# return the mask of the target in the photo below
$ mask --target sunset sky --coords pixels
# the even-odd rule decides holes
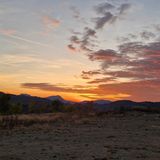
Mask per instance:
[[[127,99],[137,101],[160,101],[160,0],[0,0],[0,91],[15,94],[27,93],[36,96],[45,97],[53,95],[60,95],[66,99],[76,101],[87,100],[106,99],[110,100]]]

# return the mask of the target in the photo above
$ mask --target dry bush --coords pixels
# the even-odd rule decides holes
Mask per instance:
[[[5,129],[12,129],[16,126],[18,125],[18,117],[16,115],[12,115],[8,116],[9,115],[5,116],[1,116],[0,119],[0,128]]]

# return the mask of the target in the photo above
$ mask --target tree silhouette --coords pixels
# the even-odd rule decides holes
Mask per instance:
[[[11,98],[9,94],[4,94],[0,96],[0,113],[4,114],[8,114],[9,113],[10,105],[10,98]]]

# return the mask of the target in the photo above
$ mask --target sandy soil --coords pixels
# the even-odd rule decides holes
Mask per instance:
[[[88,119],[79,120],[79,122],[66,122],[56,123],[51,126],[45,127],[37,127],[33,126],[28,128],[23,128],[15,129],[11,131],[0,131],[0,160],[73,160],[71,159],[80,160],[147,160],[160,160],[160,114],[131,113],[124,114],[126,115],[121,114],[113,115],[105,115]]]

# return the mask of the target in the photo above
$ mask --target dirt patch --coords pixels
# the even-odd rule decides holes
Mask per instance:
[[[61,121],[57,121],[53,123],[37,123],[28,127],[18,127],[12,130],[1,130],[0,133],[1,140],[0,141],[0,160],[45,160],[74,160],[129,160],[160,160],[160,114],[152,114],[140,113],[136,113],[116,114],[117,115],[88,116],[68,115],[64,118],[62,115]],[[43,116],[49,116],[47,115],[40,115]]]

